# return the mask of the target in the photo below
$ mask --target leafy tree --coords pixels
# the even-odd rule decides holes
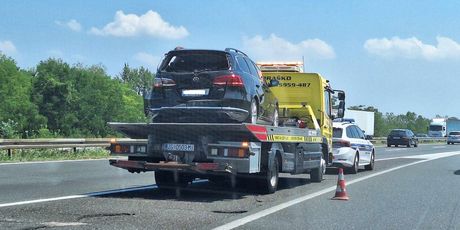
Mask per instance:
[[[140,95],[144,96],[146,92],[150,89],[151,85],[153,84],[154,74],[147,69],[143,67],[131,69],[127,63],[125,63],[121,73],[119,74],[118,78],[121,82],[126,84],[130,86],[131,89],[139,95]]]
[[[370,111],[374,112],[374,135],[382,137],[383,136],[387,136],[390,131],[397,128],[404,129],[411,129],[415,133],[426,133],[429,125],[430,120],[424,117],[413,112],[408,112],[405,114],[401,114],[397,115],[393,113],[387,113],[383,114],[376,108],[372,106],[359,105],[357,106],[351,106],[347,109],[366,111]]]
[[[10,134],[15,133],[15,136],[26,136],[25,131],[32,130],[36,130],[46,123],[46,118],[39,114],[37,106],[32,103],[30,99],[31,83],[32,76],[28,72],[19,70],[14,60],[5,56],[0,54],[0,97],[2,101],[0,104],[0,121],[5,122],[4,124],[15,124],[14,126],[10,125],[8,127]],[[4,133],[0,135],[1,136],[6,137],[11,136]],[[14,132],[10,130],[15,128]]]

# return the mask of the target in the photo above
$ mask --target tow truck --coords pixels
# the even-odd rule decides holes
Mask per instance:
[[[333,91],[327,80],[317,74],[294,72],[278,72],[272,68],[267,73],[261,68],[263,77],[267,80],[276,79],[280,84],[272,89],[279,102],[280,117],[283,121],[279,127],[244,123],[118,123],[112,122],[107,125],[135,140],[129,141],[121,141],[113,140],[110,147],[111,155],[128,157],[123,159],[119,158],[109,160],[110,165],[125,169],[132,173],[154,171],[157,187],[165,189],[185,187],[197,178],[207,179],[214,181],[230,178],[233,186],[243,181],[258,184],[262,193],[274,193],[278,185],[279,173],[302,174],[310,174],[311,182],[321,182],[327,165],[332,163],[331,145],[332,129],[332,118],[343,117],[345,105],[345,95],[343,91]],[[332,102],[339,102],[334,115]]]

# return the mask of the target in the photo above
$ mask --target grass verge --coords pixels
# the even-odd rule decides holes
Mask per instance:
[[[64,160],[90,159],[100,159],[109,157],[109,151],[101,148],[86,148],[84,149],[79,149],[75,152],[71,149],[18,149],[14,150],[11,158],[8,156],[7,151],[0,151],[0,163],[13,162],[39,161]]]

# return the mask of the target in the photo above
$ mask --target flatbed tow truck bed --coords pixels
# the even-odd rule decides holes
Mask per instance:
[[[319,130],[293,127],[277,127],[251,124],[207,123],[109,123],[109,127],[135,139],[144,139],[144,141],[135,140],[126,142],[113,141],[110,148],[112,156],[127,156],[129,159],[110,159],[110,165],[125,169],[131,172],[155,171],[156,182],[161,188],[169,185],[180,186],[182,181],[190,182],[195,178],[202,178],[215,179],[217,175],[249,178],[253,178],[264,184],[265,192],[274,192],[278,184],[278,172],[285,172],[293,174],[310,173],[313,181],[321,182],[326,162],[330,162],[329,155],[321,150],[324,141]]]

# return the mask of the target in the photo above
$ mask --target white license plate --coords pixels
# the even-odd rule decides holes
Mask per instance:
[[[400,137],[393,137],[393,139],[400,139]]]
[[[208,95],[209,91],[209,89],[190,89],[188,90],[182,90],[182,96],[201,96]]]
[[[163,144],[163,150],[168,151],[178,151],[193,152],[194,150],[194,145],[192,144],[174,144],[166,143],[168,144]]]

